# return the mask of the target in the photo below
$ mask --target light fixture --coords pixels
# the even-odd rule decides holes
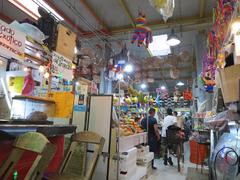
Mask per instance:
[[[72,69],[76,69],[76,65],[74,64],[72,64]]]
[[[25,66],[23,69],[24,72],[27,72],[28,70],[27,66],[26,68]]]
[[[147,87],[148,86],[144,83],[143,83],[140,85],[141,89],[146,89]]]
[[[40,73],[43,73],[45,70],[44,66],[39,66],[38,70],[39,70]]]
[[[78,82],[76,82],[75,85],[78,86],[81,84]]]
[[[44,75],[44,78],[47,79],[48,79],[50,75],[47,71]]]
[[[183,82],[179,82],[178,81],[177,86],[184,86],[184,83]]]
[[[240,29],[240,18],[237,18],[237,19],[233,21],[231,28],[233,34],[236,34]]]
[[[62,21],[65,19],[61,16],[43,0],[11,0],[7,0],[11,3],[34,19],[37,20],[41,17],[38,11],[38,7],[42,7],[44,9],[49,13],[55,17],[58,21]]]
[[[37,58],[41,58],[41,54],[38,52],[37,51],[36,56]]]
[[[174,33],[174,29],[172,29],[171,33],[168,37],[167,42],[169,46],[176,46],[180,44],[181,42],[178,38]]]
[[[133,65],[129,64],[127,64],[126,66],[125,64],[124,71],[124,72],[131,73],[133,70]]]
[[[161,86],[161,90],[165,90],[167,88],[165,86]]]
[[[119,80],[123,80],[124,76],[122,73],[118,73],[116,76],[117,79]]]

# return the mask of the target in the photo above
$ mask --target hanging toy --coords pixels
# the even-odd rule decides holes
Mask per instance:
[[[215,82],[212,75],[211,70],[207,70],[202,76],[203,77],[201,77],[204,83],[206,92],[213,93],[213,88],[215,84]]]
[[[217,60],[216,64],[217,68],[221,68],[221,69],[225,67],[225,53],[224,53],[221,51],[219,51],[217,56]]]
[[[138,47],[142,46],[145,40],[146,45],[147,49],[150,42],[151,44],[152,40],[152,32],[150,28],[146,26],[146,16],[143,12],[139,11],[138,16],[135,21],[136,22],[136,26],[133,34],[131,43],[133,44],[136,40],[138,43]]]

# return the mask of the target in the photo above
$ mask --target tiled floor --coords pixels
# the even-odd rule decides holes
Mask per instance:
[[[187,143],[184,144],[185,154],[185,162],[182,166],[183,171],[179,173],[177,169],[177,162],[176,158],[173,158],[174,166],[165,166],[163,163],[163,162],[162,158],[158,160],[155,160],[155,165],[157,168],[157,170],[153,170],[153,174],[147,179],[152,180],[160,180],[158,179],[167,180],[184,180],[186,179],[187,171],[188,167],[196,167],[195,165],[189,162],[189,144]]]

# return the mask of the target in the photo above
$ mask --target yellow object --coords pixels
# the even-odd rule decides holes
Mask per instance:
[[[167,0],[151,0],[154,7],[159,10],[160,9],[165,7],[167,2]]]
[[[54,117],[65,118],[70,118],[72,114],[73,109],[74,95],[70,92],[52,92],[47,94],[47,98],[51,98],[50,99],[55,101],[56,105],[55,113]]]
[[[20,94],[22,93],[22,88],[24,84],[24,77],[18,76],[16,77],[10,77],[9,82],[9,88],[10,92]]]

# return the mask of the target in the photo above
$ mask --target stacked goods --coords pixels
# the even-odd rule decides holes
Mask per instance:
[[[152,161],[154,158],[154,154],[153,152],[149,152],[149,146],[139,146],[137,150],[137,164],[140,168],[141,167],[145,168],[147,172],[145,177],[148,178],[152,173]]]
[[[120,123],[120,136],[127,136],[132,135],[136,133],[141,133],[145,131],[132,119],[124,118]]]
[[[120,154],[120,179],[135,179],[133,178],[136,172],[137,168],[137,163],[136,165],[137,157],[137,148],[133,147],[135,148],[132,148],[127,151]]]

